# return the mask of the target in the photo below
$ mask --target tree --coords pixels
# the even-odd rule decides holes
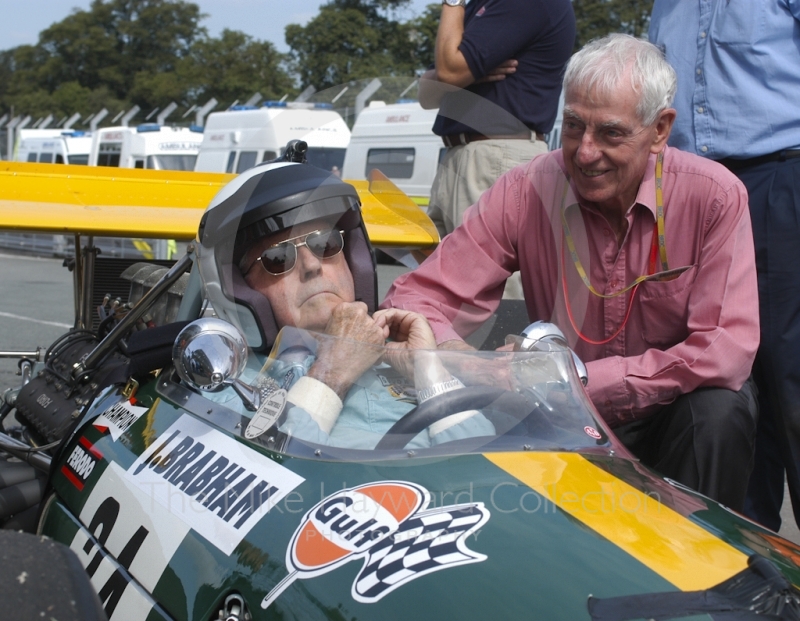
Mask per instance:
[[[363,78],[388,75],[414,75],[421,62],[416,58],[412,27],[407,23],[402,24],[385,14],[406,5],[409,0],[332,0],[327,4],[322,6],[319,14],[304,27],[294,24],[286,27],[286,41],[291,49],[292,67],[300,79],[301,87],[312,85],[316,88],[325,88]]]
[[[192,47],[190,58],[191,67],[190,90],[193,99],[203,102],[213,97],[222,102],[231,102],[258,92],[267,99],[278,99],[287,94],[295,94],[294,82],[282,67],[286,57],[275,49],[272,43],[257,41],[244,33],[225,29],[218,39],[205,37],[197,41]]]
[[[268,97],[277,97],[293,92],[293,81],[283,67],[285,56],[277,52],[271,43],[257,41],[242,33],[226,30],[218,39],[210,37],[200,23],[203,17],[195,3],[178,0],[94,0],[88,10],[75,10],[63,20],[41,32],[36,46],[22,46],[0,53],[0,111],[12,107],[33,115],[48,113],[66,115],[78,111],[95,111],[103,107],[117,111],[137,104],[146,112],[174,101],[187,107],[204,103],[212,96],[225,103],[259,92]]]
[[[145,94],[152,94],[153,89],[136,89],[137,80],[141,83],[143,74],[149,76],[175,72],[181,59],[189,55],[191,45],[206,32],[198,23],[203,16],[196,4],[177,0],[94,0],[89,11],[78,10],[41,33],[38,46],[47,54],[47,61],[41,72],[46,82],[40,85],[51,91],[59,83],[74,81],[91,90],[103,86],[120,98],[131,96],[132,101],[143,107],[165,103],[148,100]]]
[[[646,36],[649,26],[653,0],[573,0],[573,8],[576,16],[577,26],[577,35],[574,49],[578,50],[591,40],[615,32],[620,32],[639,37]]]

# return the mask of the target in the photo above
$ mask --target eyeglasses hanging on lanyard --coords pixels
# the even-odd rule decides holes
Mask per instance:
[[[671,269],[668,265],[664,228],[664,214],[662,180],[663,172],[663,152],[658,154],[656,166],[656,219],[647,274],[639,276],[632,282],[620,290],[610,294],[603,294],[597,291],[591,283],[578,255],[566,216],[566,198],[569,188],[569,176],[567,178],[561,204],[561,215],[565,240],[575,268],[584,284],[593,295],[605,299],[614,298],[631,291],[625,316],[621,325],[610,337],[601,341],[594,340],[587,337],[579,330],[575,322],[569,300],[566,275],[566,264],[563,244],[561,250],[562,285],[567,313],[572,327],[581,339],[591,344],[598,345],[606,344],[618,336],[628,321],[632,306],[633,298],[639,285],[643,282],[651,280],[660,281],[670,281],[691,267],[687,266]],[[656,271],[657,263],[660,263],[660,271]]]

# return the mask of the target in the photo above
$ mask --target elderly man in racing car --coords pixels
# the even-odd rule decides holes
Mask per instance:
[[[288,409],[280,430],[310,442],[357,448],[371,448],[394,423],[426,396],[417,389],[424,388],[431,396],[442,387],[453,388],[457,383],[442,366],[431,363],[423,386],[384,364],[379,374],[368,372],[387,351],[436,349],[436,342],[426,319],[417,313],[392,308],[372,313],[377,308],[375,263],[361,216],[358,195],[353,187],[328,173],[307,164],[290,163],[261,165],[237,177],[214,198],[201,223],[198,252],[204,286],[217,314],[242,328],[252,349],[266,353],[273,347],[280,329],[289,326],[336,338],[305,339],[296,332],[284,333],[270,358],[267,372],[276,386],[287,390]],[[413,439],[409,446],[428,446],[467,435],[492,435],[494,427],[482,416],[471,410],[441,420]]]
[[[504,175],[467,213],[461,227],[455,230],[415,272],[397,278],[384,305],[417,311],[428,317],[440,347],[465,347],[461,339],[496,310],[507,276],[520,269],[529,319],[551,320],[559,326],[588,368],[587,392],[597,409],[635,456],[664,474],[736,509],[741,509],[753,460],[756,407],[750,373],[759,339],[757,283],[746,189],[724,166],[666,146],[676,114],[671,105],[676,89],[676,76],[658,48],[642,40],[617,33],[589,44],[571,58],[564,77],[563,149],[542,155]]]

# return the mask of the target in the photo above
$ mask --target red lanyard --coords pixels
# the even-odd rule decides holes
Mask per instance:
[[[655,275],[657,262],[660,254],[662,271],[659,273],[659,277],[669,276],[673,277],[689,268],[679,268],[675,270],[669,270],[666,252],[664,228],[664,215],[662,181],[663,161],[663,152],[658,155],[656,166],[656,200],[657,214],[652,242],[647,274],[640,276],[627,286],[612,294],[600,294],[592,285],[579,259],[566,217],[565,209],[566,197],[569,186],[568,178],[562,198],[561,211],[564,237],[574,263],[576,270],[591,293],[598,297],[607,299],[618,296],[631,289],[626,313],[621,326],[609,337],[601,341],[591,339],[583,334],[576,325],[569,300],[566,275],[566,264],[563,243],[561,249],[561,260],[562,282],[566,309],[572,328],[581,339],[588,343],[595,345],[603,345],[608,343],[618,336],[624,328],[629,318],[632,307],[633,298],[640,284]]]

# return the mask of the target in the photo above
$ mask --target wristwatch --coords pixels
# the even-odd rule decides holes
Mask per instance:
[[[442,4],[444,5],[456,7],[458,6],[465,7],[466,5],[466,0],[442,0]]]

